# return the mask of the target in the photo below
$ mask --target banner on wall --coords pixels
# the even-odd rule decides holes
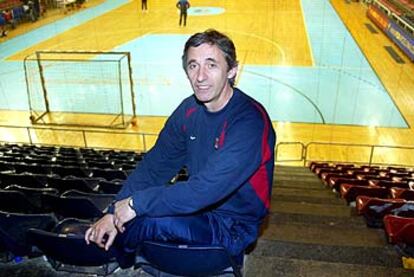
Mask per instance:
[[[393,22],[390,22],[390,23],[386,32],[387,34],[400,48],[413,62],[414,60],[414,38],[408,35],[400,26]]]
[[[411,36],[396,23],[391,20],[377,7],[373,5],[370,5],[367,11],[367,15],[373,23],[385,33],[392,41],[396,43],[403,52],[414,62],[414,38]]]
[[[381,12],[379,8],[373,5],[369,5],[369,7],[367,11],[367,15],[376,25],[378,27],[383,31],[385,32],[388,27],[389,23],[389,20],[387,16],[382,12]]]

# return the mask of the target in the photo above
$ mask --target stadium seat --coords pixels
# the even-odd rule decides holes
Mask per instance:
[[[127,176],[125,172],[121,170],[113,169],[106,169],[94,168],[90,168],[90,177],[98,177],[103,178],[109,181],[116,179],[125,180]]]
[[[38,164],[32,163],[31,164],[24,162],[20,162],[18,163],[14,163],[13,166],[15,170],[15,173],[21,174],[22,173],[41,174],[51,174],[50,167],[49,167]]]
[[[20,174],[10,173],[0,173],[0,181],[3,188],[9,185],[18,185],[28,187],[36,188],[40,188],[44,187],[43,178],[45,178],[45,175],[34,174],[24,173]]]
[[[400,207],[396,208],[392,210],[391,214],[404,217],[409,217],[414,218],[414,202],[410,201],[407,201],[405,204]]]
[[[343,171],[334,167],[324,167],[320,168],[316,168],[315,170],[315,174],[321,179],[322,179],[322,175],[326,175],[327,173],[334,174],[338,174],[343,173]]]
[[[193,245],[179,244],[161,242],[145,241],[141,247],[136,262],[135,268],[141,268],[154,276],[159,276],[163,273],[171,274],[181,276],[210,276],[231,273],[238,277],[242,275],[244,255],[243,253],[236,257],[230,256],[226,249],[221,246]]]
[[[74,196],[72,191],[68,191],[70,192],[61,196],[46,194],[42,194],[42,204],[45,209],[52,211],[62,218],[68,218],[72,217],[82,219],[94,219],[99,218],[103,216],[104,209],[111,203],[110,199],[104,195],[103,198],[95,198],[85,195],[82,196],[77,193],[79,195]]]
[[[386,234],[388,238],[389,242],[394,244],[397,251],[401,256],[405,257],[414,258],[414,218],[408,218],[391,215],[387,215],[384,219],[384,223]]]
[[[132,171],[136,168],[137,164],[138,163],[132,162],[115,162],[114,167],[127,172],[131,172]]]
[[[91,168],[109,169],[114,169],[114,167],[112,163],[108,161],[101,161],[91,160],[87,162],[88,167]]]
[[[71,197],[75,197],[86,198],[90,199],[93,203],[99,210],[103,211],[114,201],[116,194],[90,193],[86,193],[81,191],[73,190],[69,190],[71,191],[67,191],[60,196],[63,197],[67,197],[65,198]]]
[[[330,166],[329,163],[323,162],[311,162],[309,165],[310,170],[315,173],[316,168],[322,167],[326,167]]]
[[[383,226],[383,219],[385,215],[392,213],[395,209],[400,207],[406,203],[406,201],[402,199],[384,199],[366,196],[357,196],[356,201],[356,209],[358,214],[363,216],[365,219],[368,227],[379,228]]]
[[[340,186],[341,184],[345,183],[355,185],[364,186],[368,186],[369,183],[368,180],[362,180],[354,178],[354,177],[347,178],[346,179],[344,175],[343,177],[339,178],[334,177],[329,180],[328,184],[331,188],[337,192],[339,192]]]
[[[407,227],[407,225],[414,225],[414,218],[410,218],[397,216],[393,215],[386,215],[384,218],[384,228],[389,242],[393,244],[398,243],[405,243],[410,244],[414,246],[414,227]],[[405,228],[409,228],[406,231]],[[411,229],[411,232],[407,232]]]
[[[385,188],[380,187],[362,186],[344,183],[340,185],[340,194],[342,198],[346,200],[348,204],[355,201],[357,196],[362,195],[381,198],[387,198],[389,194],[389,190]]]
[[[46,231],[38,229],[30,229],[28,235],[30,242],[37,247],[43,252],[54,269],[61,271],[67,271],[73,273],[81,273],[105,276],[115,271],[120,266],[124,268],[134,265],[132,261],[119,254],[118,249],[113,246],[107,251],[92,243],[88,245],[84,239],[84,234],[92,222],[70,218],[60,222],[50,231]]]
[[[16,185],[6,186],[5,190],[10,190],[22,192],[32,204],[41,210],[42,210],[41,201],[41,195],[44,193],[55,194],[57,195],[59,193],[57,189],[51,188],[30,188]]]
[[[110,194],[117,194],[120,190],[122,187],[122,183],[119,181],[103,181],[99,182],[99,191],[103,193]]]
[[[51,230],[57,223],[56,217],[52,214],[30,214],[9,213],[0,211],[0,247],[7,250],[9,260],[16,256],[26,256],[33,257],[41,255],[41,253],[35,249],[32,248],[30,241],[28,241],[27,232],[30,228],[36,228],[42,230]]]
[[[88,173],[82,168],[78,166],[69,166],[55,165],[51,167],[51,170],[53,174],[56,174],[63,178],[64,177],[68,176],[83,177],[87,177]]]
[[[3,171],[10,172],[14,171],[14,168],[13,163],[11,163],[4,161],[0,161],[0,172],[5,172]]]
[[[394,187],[390,189],[391,197],[394,198],[399,198],[407,200],[409,200],[413,201],[414,199],[414,191],[409,189],[399,188]]]
[[[47,187],[58,189],[60,193],[62,193],[69,190],[76,190],[86,192],[94,192],[95,187],[93,187],[83,178],[76,177],[70,176],[63,178],[57,177],[59,176],[53,176],[55,177],[51,177],[47,178]]]
[[[37,206],[34,205],[30,200],[23,192],[14,190],[0,190],[0,211],[15,213],[32,214],[37,213],[41,213],[43,210]]]
[[[379,180],[377,180],[373,179],[375,180],[370,180],[369,183],[372,186],[382,187],[390,189],[390,188],[395,187],[404,188],[408,188],[408,182],[400,181]]]

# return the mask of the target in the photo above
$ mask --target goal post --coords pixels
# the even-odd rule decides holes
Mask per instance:
[[[131,123],[135,124],[136,113],[134,87],[132,77],[131,58],[129,52],[74,51],[38,51],[25,58],[24,65],[26,84],[30,114],[30,119],[33,124],[56,125],[86,127],[125,128]]]

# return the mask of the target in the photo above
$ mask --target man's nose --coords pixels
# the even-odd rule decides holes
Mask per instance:
[[[204,81],[206,78],[206,69],[205,71],[204,67],[200,67],[197,73],[197,81],[200,82]]]

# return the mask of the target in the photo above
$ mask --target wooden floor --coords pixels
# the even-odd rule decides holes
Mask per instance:
[[[407,59],[403,53],[398,53],[405,59],[405,64],[397,64],[385,50],[383,46],[394,45],[383,33],[371,34],[364,24],[370,22],[366,15],[366,5],[360,2],[347,3],[343,0],[331,0],[334,7],[381,80],[411,128],[385,128],[273,122],[279,138],[279,160],[300,159],[302,145],[314,142],[414,147],[414,107],[414,64]],[[274,9],[274,15],[271,22],[260,16],[260,10],[256,20],[243,20],[243,7],[237,7],[239,12],[228,19],[218,22],[214,28],[233,26],[231,33],[238,48],[239,56],[242,63],[278,64],[283,65],[312,66],[312,57],[310,53],[305,29],[290,30],[288,22],[295,20],[302,21],[300,1],[267,1],[269,8]],[[192,33],[203,25],[203,19],[194,19],[190,27],[184,30],[176,26],[177,15],[172,11],[172,19],[165,20],[165,14],[161,10],[166,1],[149,2],[150,13],[143,15],[136,13],[123,20],[110,20],[110,14],[101,21],[93,20],[79,27],[40,44],[35,48],[46,49],[58,49],[69,42],[77,49],[86,49],[105,50],[114,48],[114,40],[105,38],[110,31],[117,27],[127,30],[117,35],[116,44],[148,33],[157,32],[167,33],[182,32]],[[78,130],[67,140],[69,132],[47,132],[40,130],[27,131],[26,129],[13,130],[1,127],[0,140],[11,141],[27,141],[27,132],[33,132],[36,143],[59,143],[82,146],[87,135],[88,146],[97,147],[134,148],[136,144],[126,143],[124,138],[118,134],[115,140],[109,135],[93,137],[91,131],[80,137]],[[331,155],[344,161],[355,159],[355,154],[359,151],[358,147],[340,146],[330,147],[308,149],[309,158],[318,159],[329,159]],[[165,122],[165,117],[138,117],[136,126],[128,127],[125,132],[157,134]],[[0,111],[0,125],[31,126],[28,112]],[[410,150],[392,151],[388,149],[381,152],[379,160],[386,162],[391,159],[392,163],[414,164]],[[272,28],[256,28],[260,31],[249,37],[260,38],[256,49],[266,48],[274,54],[274,60],[266,60],[267,55],[260,51],[252,52],[245,49],[244,44],[253,42],[246,40],[246,30],[254,30],[257,24],[263,24]],[[37,49],[28,48],[9,59],[20,59]],[[46,23],[65,15],[54,14],[36,24]],[[132,1],[128,4],[121,9],[137,9],[138,1]],[[365,161],[370,150],[365,148],[360,161]],[[90,0],[86,4],[90,6],[101,3],[101,0]],[[235,4],[231,1],[224,1],[219,3],[234,8]],[[236,27],[241,24],[251,24],[242,28],[243,32],[238,32]],[[250,6],[245,9],[254,9],[254,2],[242,1]],[[204,0],[196,4],[202,6],[212,1]],[[27,31],[35,26],[26,27],[18,32]],[[286,142],[297,142],[297,144],[281,145]],[[134,22],[139,22],[140,28],[134,27]],[[279,13],[278,9],[292,12]],[[154,140],[145,145],[150,148]],[[294,24],[299,27],[304,24]],[[152,27],[157,23],[157,28]]]

